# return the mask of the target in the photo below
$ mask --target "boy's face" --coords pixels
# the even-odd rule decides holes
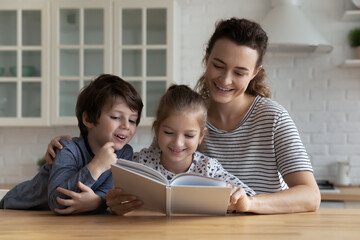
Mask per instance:
[[[88,131],[88,140],[91,147],[94,153],[99,149],[107,142],[114,142],[114,150],[120,150],[131,140],[134,135],[136,131],[136,122],[138,118],[138,114],[137,111],[132,111],[125,102],[123,98],[118,97],[113,101],[109,101],[105,104],[103,108],[99,119],[96,125],[92,123],[87,123]]]

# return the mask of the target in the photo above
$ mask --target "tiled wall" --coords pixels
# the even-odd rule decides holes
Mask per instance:
[[[318,55],[305,54],[296,56],[288,54],[277,55],[269,54],[266,58],[264,66],[268,74],[268,80],[273,92],[273,98],[287,108],[296,123],[302,139],[311,158],[315,171],[316,178],[323,179],[335,180],[337,161],[350,161],[352,166],[351,178],[353,184],[360,184],[360,68],[343,68],[339,67],[345,59],[354,57],[353,49],[349,48],[346,38],[348,31],[356,26],[360,26],[360,22],[342,22],[341,18],[345,10],[355,9],[349,0],[301,0],[302,8],[304,12],[323,36],[333,45],[334,49],[330,54]],[[203,71],[201,62],[204,52],[205,44],[214,28],[214,24],[217,19],[235,16],[248,18],[260,22],[271,6],[271,0],[175,0],[175,27],[174,31],[175,39],[175,82],[187,84],[194,86],[196,81]],[[12,128],[0,127],[0,183],[15,183],[31,178],[36,172],[36,161],[44,154],[49,140],[54,136],[61,134],[79,135],[76,127]],[[133,147],[138,150],[146,146],[151,142],[152,136],[150,128],[140,127],[132,142]]]

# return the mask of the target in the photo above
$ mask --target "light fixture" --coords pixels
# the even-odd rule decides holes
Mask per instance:
[[[333,48],[315,28],[304,14],[300,8],[300,2],[297,0],[272,0],[272,8],[262,21],[261,25],[268,35],[269,41],[268,51],[271,52],[307,53],[311,52],[318,53],[327,53],[331,52]]]

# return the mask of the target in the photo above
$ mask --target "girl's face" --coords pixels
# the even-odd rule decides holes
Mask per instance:
[[[256,75],[261,68],[261,65],[259,68],[255,69],[257,58],[258,60],[258,55],[257,51],[249,47],[237,44],[226,38],[223,38],[216,41],[210,54],[206,58],[206,64],[205,81],[210,93],[211,100],[220,103],[228,103],[245,93],[249,83]]]
[[[87,126],[88,130],[88,138],[90,146],[96,149],[91,149],[94,153],[100,148],[107,142],[114,142],[114,150],[120,150],[131,140],[134,135],[136,131],[136,123],[138,116],[137,111],[132,111],[122,97],[117,97],[114,102],[108,101],[106,105],[104,105],[99,120],[98,118],[97,124],[90,123],[86,121],[86,113],[83,117],[83,123]]]
[[[189,167],[192,161],[193,155],[204,136],[204,129],[200,129],[198,120],[200,113],[188,110],[178,113],[171,113],[159,126],[156,130],[155,129],[159,147],[162,151],[161,158],[161,162],[166,169],[175,173],[180,172],[176,170],[186,171]]]

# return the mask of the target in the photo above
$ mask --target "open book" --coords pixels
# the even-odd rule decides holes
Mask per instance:
[[[112,164],[112,174],[115,187],[119,187],[127,194],[131,194],[137,197],[144,202],[144,208],[162,212],[171,215],[172,213],[187,214],[198,214],[225,215],[227,211],[227,207],[229,203],[231,187],[227,187],[225,182],[217,179],[208,177],[193,173],[183,173],[176,175],[170,182],[159,172],[145,165],[127,160],[119,159],[116,164]]]

